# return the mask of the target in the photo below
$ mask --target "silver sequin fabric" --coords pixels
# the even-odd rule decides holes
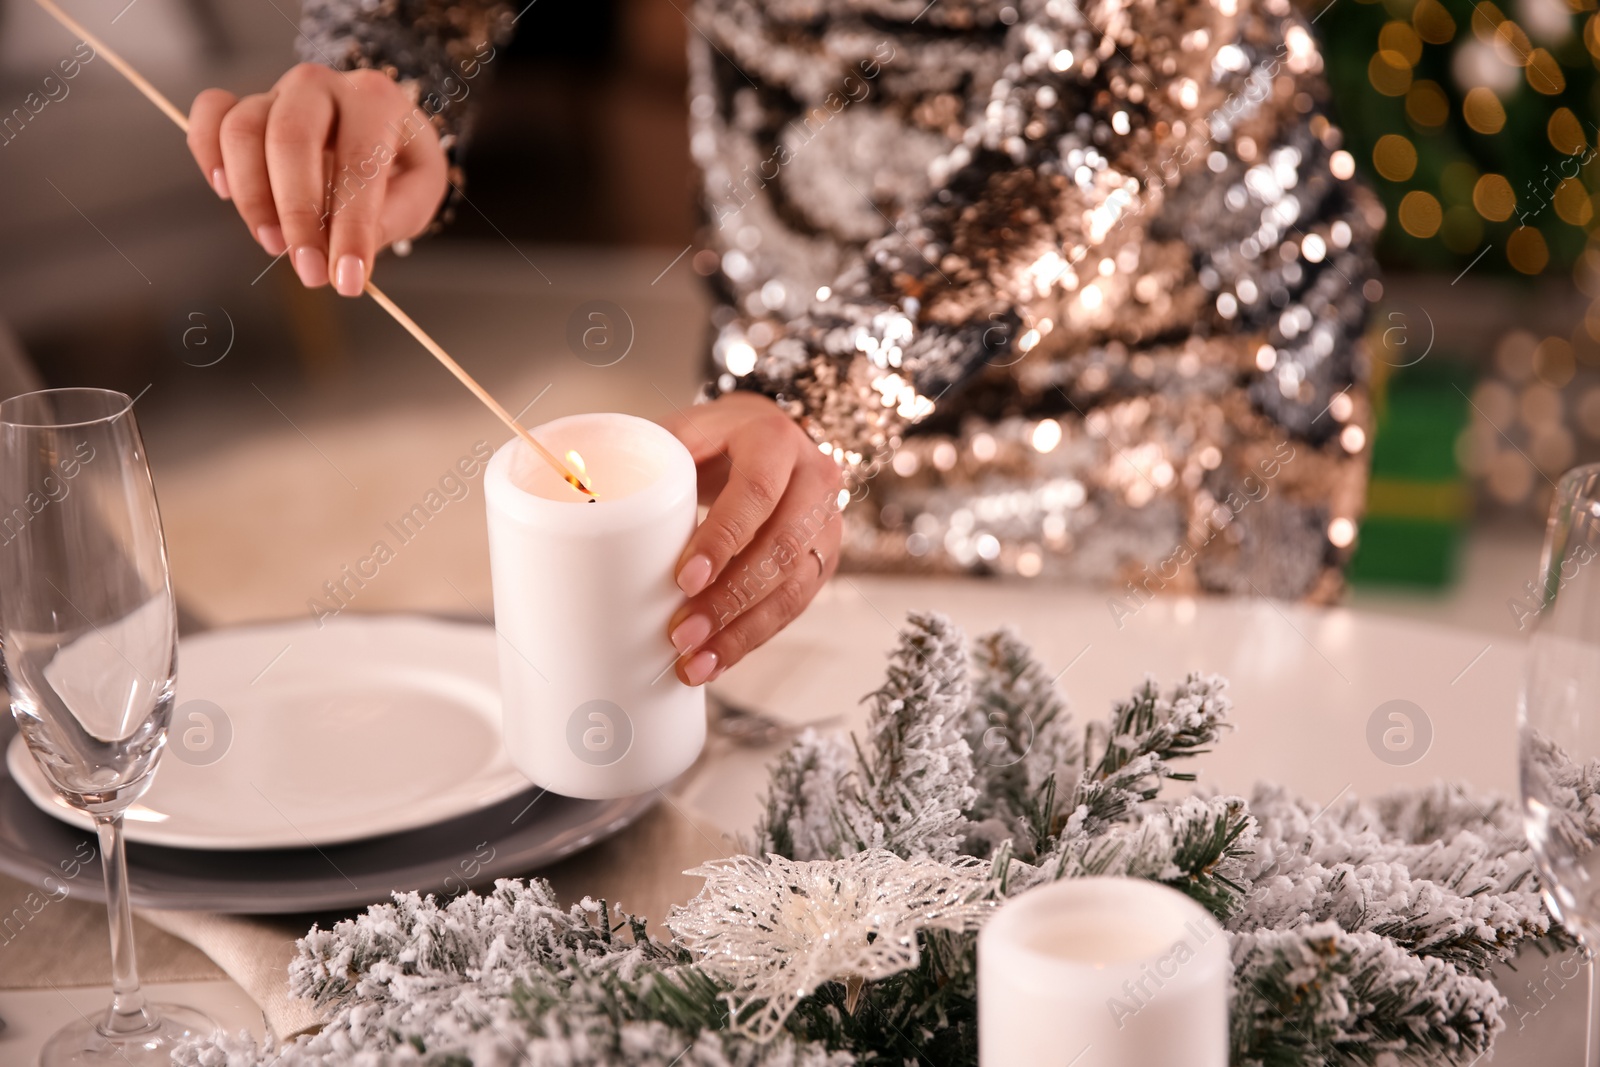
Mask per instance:
[[[448,221],[462,195],[464,176],[459,161],[477,101],[475,95],[489,79],[500,47],[510,40],[515,19],[512,7],[503,0],[469,0],[460,3],[437,0],[304,0],[295,50],[303,62],[324,64],[338,70],[371,69],[384,71],[408,91],[416,107],[396,136],[402,140],[414,135],[412,124],[425,121],[435,127],[448,160],[450,190],[440,210],[438,222]]]
[[[747,388],[772,396],[847,470],[854,497],[846,509],[846,565],[870,570],[994,573],[1110,584],[1118,621],[1159,593],[1209,591],[1327,601],[1337,596],[1364,497],[1371,417],[1365,388],[1364,318],[1377,294],[1370,249],[1383,217],[1325,112],[1322,60],[1309,24],[1283,0],[1025,0],[700,0],[691,11],[691,150],[704,175],[704,243],[714,254],[716,376],[706,395]]]

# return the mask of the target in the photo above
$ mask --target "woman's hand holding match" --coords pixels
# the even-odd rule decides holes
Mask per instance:
[[[305,62],[286,72],[270,91],[240,98],[223,89],[207,89],[196,98],[189,115],[188,144],[207,181],[221,198],[233,200],[253,237],[274,257],[289,252],[293,269],[308,288],[332,283],[341,296],[360,297],[379,249],[422,233],[437,212],[447,189],[447,163],[437,135],[426,115],[388,75],[376,70],[339,71]]]

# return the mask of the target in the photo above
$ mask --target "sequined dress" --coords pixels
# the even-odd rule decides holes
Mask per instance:
[[[459,155],[475,108],[474,92],[496,59],[497,47],[509,41],[515,24],[515,10],[502,0],[468,0],[462,3],[439,0],[304,0],[296,49],[300,60],[344,70],[363,68],[383,70],[405,88],[417,106],[415,116],[434,125],[449,164],[450,190],[433,228],[450,219],[459,200],[464,179]]]
[[[710,395],[750,388],[774,397],[849,474],[854,498],[846,510],[846,564],[876,570],[1002,573],[1111,583],[1110,611],[1119,624],[1157,593],[1202,590],[1328,600],[1337,594],[1363,500],[1370,421],[1361,337],[1368,304],[1378,294],[1369,252],[1382,210],[1361,186],[1324,105],[1320,53],[1305,20],[1283,0],[1092,0],[698,0],[691,15],[691,151],[705,174],[705,245],[718,295]],[[383,52],[345,20],[346,53],[370,63]]]

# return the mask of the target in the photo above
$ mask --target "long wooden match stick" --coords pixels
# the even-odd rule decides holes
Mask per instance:
[[[364,291],[499,418],[575,489],[594,500],[594,494],[587,482],[539,442],[463,368],[406,313],[369,280]],[[119,55],[65,12],[52,0],[35,1],[60,24],[88,44],[177,126],[187,134],[189,127],[188,119],[170,100]]]
[[[113,50],[109,48],[50,0],[36,0],[41,7],[67,29],[89,44],[148,99],[182,129],[187,132],[188,124],[186,116],[180,111],[144,77]]]
[[[576,489],[594,499],[594,494],[586,482],[568,468],[564,462],[545,447],[526,429],[405,312],[369,280],[364,290],[377,304],[385,310],[486,406]]]

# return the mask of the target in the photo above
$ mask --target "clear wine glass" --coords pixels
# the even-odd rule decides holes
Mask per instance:
[[[1600,464],[1570,470],[1561,480],[1552,505],[1539,572],[1521,616],[1532,628],[1520,708],[1520,778],[1525,830],[1538,867],[1544,900],[1566,929],[1579,939],[1589,962],[1589,1004],[1586,1066],[1600,1067],[1600,979],[1595,958],[1600,945],[1600,813]]]
[[[49,1039],[39,1066],[167,1064],[178,1041],[214,1032],[215,1023],[192,1009],[146,1003],[138,982],[123,837],[123,812],[149,787],[164,745],[172,708],[176,652],[176,620],[157,502],[129,396],[100,389],[62,389],[30,393],[0,402],[0,645],[19,731],[47,779],[71,805],[90,814],[98,831],[110,923],[113,1000],[103,1017],[73,1024]]]

